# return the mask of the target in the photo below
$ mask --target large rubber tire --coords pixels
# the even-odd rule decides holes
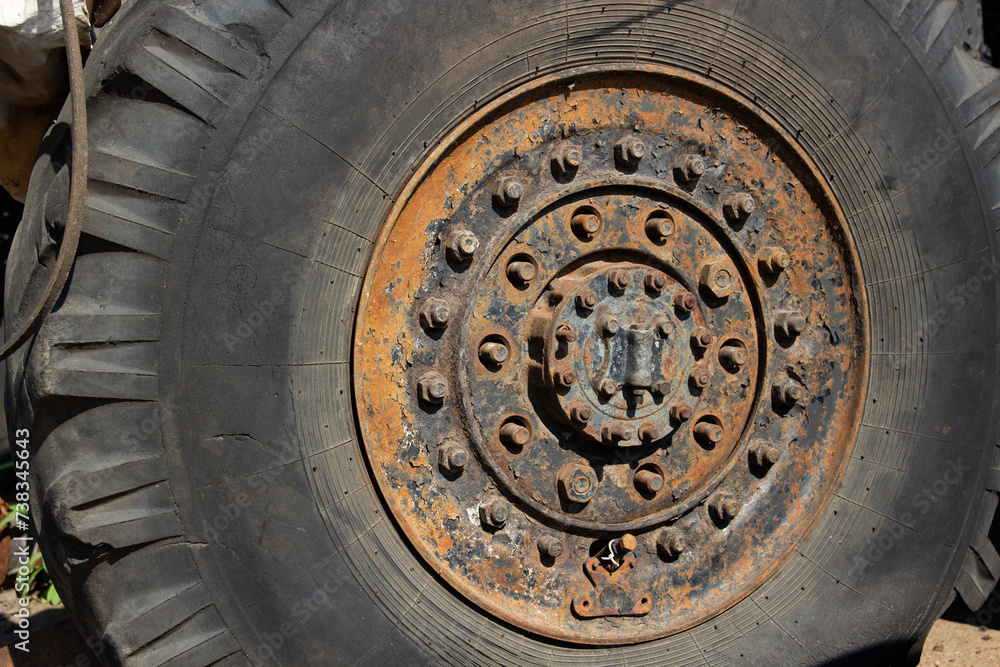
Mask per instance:
[[[109,663],[135,664],[646,664],[882,664],[903,658],[957,593],[975,609],[1000,575],[1000,559],[986,536],[997,502],[997,241],[1000,201],[1000,81],[965,51],[962,7],[948,0],[786,2],[721,0],[657,3],[535,0],[424,2],[335,2],[331,0],[132,0],[105,31],[87,66],[92,153],[84,237],[68,291],[30,347],[13,359],[7,379],[11,429],[31,429],[33,517],[52,577],[81,628]],[[819,166],[845,212],[864,268],[872,331],[868,407],[837,493],[795,555],[751,595],[707,624],[645,645],[586,648],[546,641],[494,620],[452,592],[405,543],[373,487],[355,426],[350,364],[354,314],[373,242],[403,184],[446,131],[482,103],[537,76],[582,64],[615,61],[662,63],[706,76],[752,102],[797,141]],[[13,332],[38,295],[57,245],[68,192],[65,123],[50,131],[7,270],[7,330]]]

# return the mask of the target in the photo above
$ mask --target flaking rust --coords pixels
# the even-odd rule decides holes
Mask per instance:
[[[476,113],[435,149],[405,191],[378,241],[359,310],[354,359],[355,401],[372,473],[402,530],[432,570],[483,610],[531,633],[584,644],[625,644],[661,637],[706,621],[751,593],[793,551],[833,492],[855,434],[867,370],[865,298],[856,257],[839,210],[815,169],[794,144],[743,103],[706,83],[671,70],[586,68],[539,80]]]

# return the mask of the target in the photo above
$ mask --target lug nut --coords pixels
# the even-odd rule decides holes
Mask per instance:
[[[418,382],[418,395],[420,400],[429,404],[440,405],[446,397],[448,388],[445,378],[439,373],[432,371],[423,375]]]
[[[708,421],[699,421],[694,428],[694,436],[699,443],[706,447],[711,447],[719,443],[724,438],[724,430],[722,426]]]
[[[724,260],[720,260],[704,264],[700,276],[700,287],[716,298],[720,299],[730,296],[735,290],[737,285],[735,270],[730,262]]]
[[[804,331],[807,325],[807,321],[799,312],[791,311],[787,311],[778,313],[775,319],[775,328],[777,333],[786,338],[795,338]]]
[[[695,348],[704,349],[711,345],[714,339],[714,335],[707,329],[703,327],[697,327],[692,331],[691,338],[691,343]]]
[[[684,313],[689,313],[697,307],[697,298],[693,293],[686,291],[682,291],[675,295],[673,302],[676,309]]]
[[[711,383],[711,372],[705,367],[696,367],[692,369],[689,378],[691,384],[698,389],[706,389]]]
[[[617,394],[619,389],[617,383],[610,379],[603,379],[599,386],[599,391],[602,397],[606,399],[610,399]]]
[[[708,507],[711,514],[716,521],[723,523],[727,523],[733,519],[738,515],[741,508],[740,503],[729,493],[720,491],[712,495],[708,500]]]
[[[693,415],[693,410],[691,406],[686,403],[679,403],[671,406],[670,411],[670,416],[673,421],[680,423],[688,421]]]
[[[602,431],[603,439],[610,444],[616,444],[620,442],[626,442],[632,439],[632,431],[620,424],[606,424]]]
[[[468,462],[468,453],[464,447],[453,441],[447,441],[441,445],[438,451],[438,465],[443,472],[451,474],[457,474],[461,472]]]
[[[447,236],[445,245],[447,253],[452,259],[462,262],[470,260],[473,256],[479,246],[479,240],[473,233],[467,230],[458,229],[454,229]]]
[[[593,410],[590,406],[579,404],[572,407],[570,411],[570,417],[575,423],[583,425],[589,422],[593,416]]]
[[[529,261],[519,260],[515,260],[508,264],[506,271],[509,280],[517,286],[522,287],[527,285],[533,280],[536,275],[536,269],[533,263]]]
[[[551,161],[553,171],[558,175],[564,175],[573,173],[583,164],[583,157],[581,149],[575,145],[567,144],[558,148],[553,155]]]
[[[601,221],[599,217],[591,213],[581,213],[573,216],[571,223],[571,227],[574,233],[583,240],[591,240],[601,228]]]
[[[664,211],[657,211],[649,216],[645,224],[645,230],[648,237],[653,243],[662,244],[674,233],[674,221],[671,215]]]
[[[592,469],[575,464],[566,464],[558,475],[557,484],[561,496],[566,502],[585,503],[590,501],[596,493],[598,486],[598,480],[596,474]]]
[[[577,333],[573,326],[568,324],[561,324],[555,329],[554,336],[557,341],[564,343],[571,343],[577,341]]]
[[[749,360],[749,356],[747,350],[739,345],[731,344],[723,346],[719,353],[721,363],[738,369],[745,365]]]
[[[764,468],[772,466],[780,460],[781,452],[769,442],[758,442],[751,445],[749,452],[749,457],[752,464],[759,468]]]
[[[632,278],[630,272],[623,270],[614,270],[608,274],[608,284],[610,289],[623,290],[631,284]]]
[[[644,284],[647,289],[654,292],[659,292],[663,290],[666,285],[667,280],[666,277],[663,273],[656,271],[649,271],[644,278]]]
[[[509,449],[518,449],[525,446],[530,441],[530,430],[524,425],[514,421],[508,421],[502,425],[499,431],[499,437],[502,444]]]
[[[693,183],[699,180],[706,170],[706,166],[702,157],[696,154],[689,154],[682,158],[676,172],[679,180],[684,183]]]
[[[652,385],[651,392],[657,397],[661,398],[670,392],[671,388],[670,382],[665,380],[659,380]]]
[[[558,557],[563,553],[564,547],[561,541],[553,535],[542,535],[537,542],[538,550],[543,557],[550,559],[554,559]]]
[[[494,367],[502,365],[509,358],[509,352],[506,346],[501,343],[492,341],[488,341],[481,344],[478,351],[480,359],[484,365]]]
[[[646,154],[646,146],[642,140],[634,136],[629,136],[621,140],[616,144],[615,151],[615,155],[616,159],[621,165],[634,168],[639,164]]]
[[[667,338],[674,332],[674,325],[670,318],[664,314],[660,313],[655,316],[652,321],[653,327],[658,335],[662,338]]]
[[[639,469],[634,476],[634,484],[636,488],[641,494],[650,495],[658,493],[663,487],[664,483],[664,479],[662,474],[654,470],[648,469]]]
[[[450,308],[446,302],[441,299],[435,298],[428,300],[420,314],[421,323],[428,329],[433,330],[441,330],[446,328],[452,316]]]
[[[597,294],[592,290],[587,290],[576,296],[576,303],[579,308],[588,310],[592,310],[597,305],[599,298]]]
[[[611,337],[617,334],[620,329],[620,325],[618,321],[611,316],[602,323],[601,330],[602,334],[606,337]]]
[[[728,197],[725,201],[723,207],[724,216],[731,221],[737,221],[744,220],[754,212],[756,205],[753,197],[745,193],[736,193]]]
[[[509,508],[506,502],[498,499],[493,499],[479,507],[481,521],[484,527],[490,529],[500,529],[505,525],[509,517]]]
[[[682,530],[678,528],[666,528],[659,533],[656,544],[660,554],[669,559],[675,558],[682,554],[687,548],[687,542]]]
[[[493,199],[497,206],[504,208],[510,208],[516,206],[522,197],[523,191],[521,183],[514,176],[506,176],[499,179],[496,183],[493,190]]]
[[[765,272],[773,275],[779,273],[788,267],[790,263],[789,255],[782,249],[777,247],[764,247],[759,254],[758,259],[758,263],[761,269]]]
[[[639,427],[637,434],[640,441],[647,444],[656,441],[659,437],[659,433],[657,429],[650,424],[644,424]]]
[[[553,377],[554,381],[557,387],[565,389],[570,387],[577,381],[577,375],[575,371],[569,369],[565,369],[554,372]]]
[[[791,407],[798,403],[802,398],[804,394],[804,390],[801,384],[790,378],[784,378],[777,381],[773,384],[773,399],[779,404],[786,407]]]

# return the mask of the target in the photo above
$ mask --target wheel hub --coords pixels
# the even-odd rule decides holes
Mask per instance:
[[[793,144],[731,97],[675,73],[590,71],[539,83],[474,116],[443,143],[400,200],[368,273],[356,337],[356,401],[371,468],[393,516],[427,562],[464,596],[511,624],[557,639],[588,643],[628,643],[664,636],[705,620],[750,593],[801,540],[831,493],[854,435],[866,368],[864,308],[857,263],[842,221],[822,182]]]

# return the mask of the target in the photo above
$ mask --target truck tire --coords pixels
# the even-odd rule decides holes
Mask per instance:
[[[91,150],[84,237],[66,293],[35,338],[7,367],[10,432],[30,445],[32,519],[54,582],[86,638],[108,664],[901,664],[918,656],[922,636],[957,595],[976,610],[1000,576],[1000,557],[987,536],[997,502],[997,231],[1000,202],[1000,82],[964,45],[970,31],[956,2],[575,1],[334,2],[330,0],[133,0],[107,26],[87,64]],[[31,309],[58,247],[71,170],[66,110],[43,145],[7,271],[7,332]]]

